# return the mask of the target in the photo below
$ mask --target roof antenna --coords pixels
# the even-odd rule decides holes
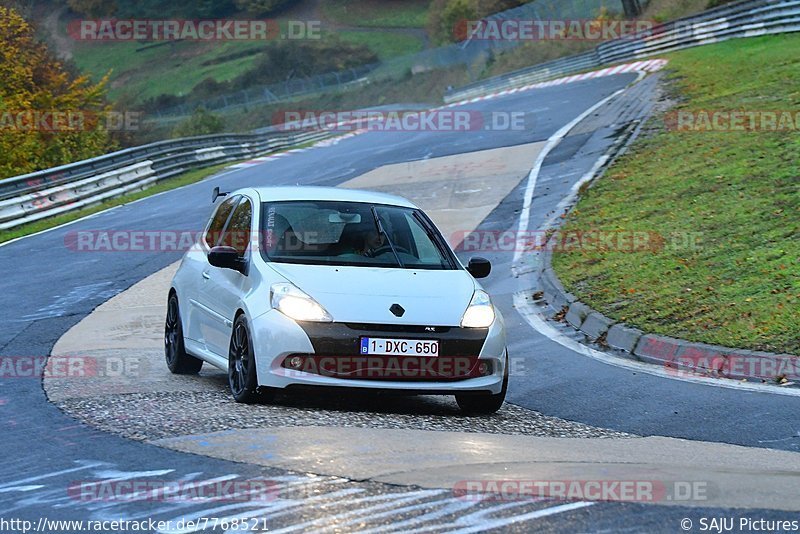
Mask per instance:
[[[220,188],[218,186],[213,189],[212,196],[212,204],[216,201],[218,197],[223,197],[228,195],[230,193],[226,192],[220,192]]]

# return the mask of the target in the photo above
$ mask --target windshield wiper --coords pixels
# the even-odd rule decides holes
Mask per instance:
[[[371,210],[378,232],[384,236],[398,264],[401,268],[405,268],[405,267],[396,250],[387,232],[386,232],[378,215],[375,206],[370,206]]]

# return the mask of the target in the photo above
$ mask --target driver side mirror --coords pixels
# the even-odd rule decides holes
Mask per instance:
[[[235,248],[228,246],[214,246],[209,252],[208,257],[208,261],[212,266],[235,270],[245,275],[245,263]]]
[[[484,258],[476,257],[471,258],[467,267],[467,270],[475,279],[484,278],[490,275],[491,269],[491,265],[490,261]]]

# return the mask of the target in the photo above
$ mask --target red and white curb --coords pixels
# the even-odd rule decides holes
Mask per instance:
[[[633,72],[650,73],[660,70],[667,64],[667,60],[659,59],[641,61],[620,65],[586,73],[564,77],[505,90],[433,108],[430,111],[434,111],[502,97],[508,95],[530,90],[562,85],[592,79]],[[363,128],[332,138],[320,141],[308,147],[300,149],[293,149],[253,159],[230,166],[231,169],[247,168],[294,154],[318,148],[333,146],[346,139],[368,132],[370,128]],[[348,121],[339,125],[355,124],[360,121]]]
[[[358,135],[368,130],[357,130],[346,134],[331,138],[319,141],[308,147],[297,149],[292,149],[261,157],[256,158],[230,166],[229,169],[247,168],[267,162],[285,157],[289,155],[299,153],[318,148],[333,146],[346,139]]]
[[[667,64],[667,60],[661,59],[652,59],[654,60],[641,61],[620,65],[586,73],[559,78],[552,80],[530,84],[485,95],[451,103],[436,109],[447,108],[477,102],[488,100],[529,90],[558,86],[590,79],[605,77],[620,74],[636,72],[652,73],[662,69]]]

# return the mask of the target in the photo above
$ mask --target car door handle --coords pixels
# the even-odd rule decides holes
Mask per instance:
[[[210,273],[205,271],[203,273],[202,271],[202,276],[205,280],[209,280],[211,277]]]

